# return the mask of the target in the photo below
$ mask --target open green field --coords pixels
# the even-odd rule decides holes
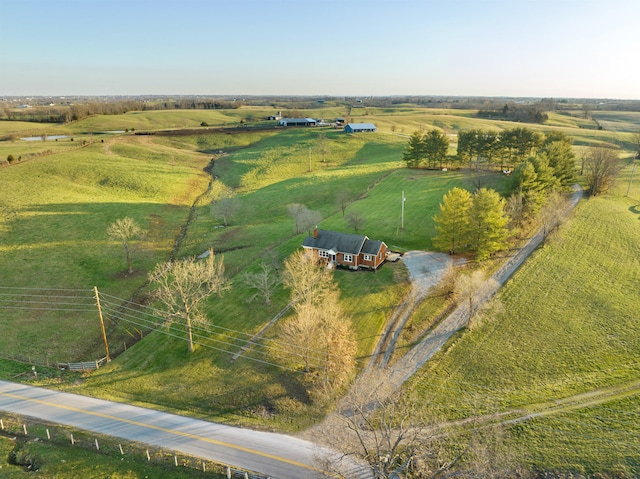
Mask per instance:
[[[108,143],[97,143],[86,147],[37,158],[2,169],[0,176],[0,202],[9,213],[0,224],[0,249],[2,256],[2,286],[6,288],[33,288],[32,294],[44,295],[47,299],[58,294],[60,289],[80,289],[79,295],[91,297],[90,290],[95,286],[111,294],[127,298],[145,281],[146,272],[158,262],[167,258],[177,234],[188,214],[189,207],[197,195],[206,189],[208,178],[201,170],[208,162],[208,156],[164,148],[164,154],[137,145],[124,156],[110,151]],[[88,354],[97,358],[93,342],[87,342],[87,335],[78,334],[78,330],[88,333],[98,326],[95,315],[84,312],[16,309],[2,311],[4,331],[0,340],[0,348],[5,354],[39,362],[73,360]],[[146,232],[136,248],[136,272],[132,275],[123,274],[126,264],[122,246],[108,240],[105,229],[112,221],[125,216],[136,218]]]
[[[315,109],[300,112],[311,117],[342,117],[378,125],[379,134],[351,136],[330,128],[237,131],[175,136],[119,134],[78,136],[96,141],[86,146],[69,148],[70,142],[0,142],[0,158],[24,148],[27,153],[51,149],[50,154],[0,169],[0,203],[11,213],[0,221],[0,288],[38,288],[38,294],[56,298],[59,287],[72,289],[90,305],[93,285],[113,298],[131,299],[155,264],[169,258],[196,197],[205,196],[193,209],[193,219],[176,252],[178,257],[200,254],[210,247],[223,256],[233,287],[220,298],[211,298],[205,307],[209,323],[197,331],[207,340],[189,355],[184,340],[170,335],[176,329],[153,331],[100,370],[81,378],[42,374],[40,384],[251,427],[294,432],[317,424],[331,406],[312,403],[301,375],[275,367],[273,352],[256,349],[232,363],[230,357],[247,336],[256,332],[288,304],[288,292],[281,288],[266,307],[242,281],[242,272],[252,270],[269,257],[281,262],[300,246],[306,234],[296,234],[286,206],[297,202],[322,213],[321,228],[349,231],[335,197],[347,190],[353,197],[346,211],[357,211],[367,219],[361,231],[399,251],[432,248],[433,218],[444,193],[454,186],[471,188],[472,178],[463,171],[405,170],[400,159],[409,134],[420,128],[437,127],[452,135],[465,128],[512,128],[521,124],[475,119],[470,111],[433,110],[406,106],[383,109]],[[640,277],[640,178],[625,198],[630,169],[624,170],[616,195],[583,202],[570,223],[517,274],[500,295],[505,311],[469,331],[458,335],[411,385],[427,405],[437,404],[451,420],[542,405],[559,398],[625,385],[638,378]],[[512,441],[531,446],[520,458],[526,466],[548,470],[638,472],[637,465],[622,456],[630,449],[614,450],[615,436],[629,429],[624,422],[637,422],[638,398],[613,396],[610,403],[550,416],[509,428]],[[34,363],[95,359],[104,355],[96,311],[0,310],[0,352]],[[406,269],[401,263],[384,265],[378,272],[336,270],[343,306],[357,331],[359,367],[365,364],[393,309],[409,291]],[[215,127],[262,121],[271,109],[241,108],[236,110],[133,112],[123,115],[97,116],[67,125],[47,126],[47,134],[109,131],[196,128],[204,121]],[[592,129],[577,116],[551,114],[549,125],[526,125],[541,132],[558,129],[574,138],[577,152],[594,143],[631,147],[635,115],[599,113],[616,128]],[[202,170],[213,158],[215,182],[231,187],[241,206],[226,228],[211,213],[206,192],[210,177]],[[126,275],[123,247],[106,239],[108,224],[126,215],[137,219],[146,232],[134,248],[134,275]],[[106,315],[111,348],[119,352],[123,341],[138,336],[145,327]],[[483,184],[505,193],[505,176],[488,173]],[[445,302],[437,297],[424,305],[419,315],[438,314]],[[597,418],[606,417],[604,440],[596,443],[583,438],[599,437]],[[399,228],[402,192],[406,196],[404,229]],[[564,422],[580,433],[556,433]],[[8,379],[20,373],[13,368],[0,371]],[[594,452],[603,446],[608,462]],[[323,159],[320,135],[327,137]],[[627,438],[625,444],[636,448],[636,439]],[[274,339],[273,328],[265,336]]]
[[[585,200],[578,208],[573,219],[550,243],[536,252],[499,294],[504,312],[486,316],[478,325],[456,337],[411,383],[429,407],[441,408],[452,420],[512,411],[537,412],[565,398],[576,397],[553,415],[507,427],[514,448],[520,448],[522,461],[537,470],[557,470],[593,474],[597,472],[626,473],[621,477],[635,477],[640,474],[639,437],[636,433],[640,418],[640,390],[637,383],[640,360],[640,216],[640,187],[636,184],[626,198],[627,169],[614,196]],[[606,389],[612,392],[602,400],[597,399]]]

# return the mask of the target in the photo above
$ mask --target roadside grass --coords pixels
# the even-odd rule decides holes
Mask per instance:
[[[564,227],[519,270],[499,294],[504,309],[502,313],[487,317],[472,329],[460,333],[412,379],[411,387],[419,392],[426,406],[441,408],[451,419],[503,412],[628,382],[637,378],[640,355],[640,324],[636,315],[640,308],[640,224],[635,206],[638,202],[618,195],[585,200],[579,205],[572,221]],[[597,440],[603,434],[597,418],[601,410],[595,408],[582,411],[581,431],[563,433],[563,428],[553,429],[553,425],[572,420],[575,414],[544,420],[538,432],[539,419],[535,419],[514,428],[513,434],[525,429],[532,446],[527,448],[524,460],[537,470],[590,471],[608,472],[608,463],[601,460],[604,455],[625,465],[624,454],[613,439],[615,432],[606,432],[611,442]],[[629,400],[631,407],[613,415],[614,429],[628,429],[628,421],[637,414],[637,398]],[[574,451],[561,462],[562,452],[571,447]],[[634,466],[635,475],[639,474],[638,462],[625,464]],[[582,433],[583,439],[575,440]]]
[[[0,455],[4,458],[0,463],[1,476],[5,479],[36,478],[45,479],[49,478],[82,479],[98,477],[105,477],[126,479],[167,478],[187,479],[197,477],[216,479],[226,477],[223,466],[207,461],[203,472],[202,459],[177,454],[178,467],[175,466],[174,452],[61,426],[37,422],[31,419],[10,415],[3,415],[4,428],[0,433]],[[97,439],[100,450],[96,451],[95,444]],[[28,434],[24,434],[23,425],[26,426]],[[71,434],[75,444],[71,444]],[[146,455],[149,450],[149,461]]]

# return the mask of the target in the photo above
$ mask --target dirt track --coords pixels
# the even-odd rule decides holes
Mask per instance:
[[[467,304],[461,304],[455,310],[428,334],[423,340],[388,369],[390,380],[394,384],[394,389],[398,388],[425,364],[436,352],[440,350],[453,334],[465,327],[469,319]],[[492,277],[497,281],[498,287],[489,290],[482,301],[487,302],[525,261],[530,255],[544,240],[544,232],[541,227],[518,252],[505,262]],[[576,186],[564,213],[564,217],[568,216],[583,196],[583,190]]]

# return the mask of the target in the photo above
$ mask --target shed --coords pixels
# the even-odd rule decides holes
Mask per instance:
[[[309,118],[283,118],[279,120],[279,124],[286,127],[289,126],[315,126],[317,122],[315,119]]]
[[[345,133],[367,132],[376,132],[376,126],[371,123],[349,123],[344,128]]]

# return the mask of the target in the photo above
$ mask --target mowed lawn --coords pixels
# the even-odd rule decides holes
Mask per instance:
[[[509,433],[508,442],[527,466],[540,470],[576,471],[581,473],[618,472],[633,476],[640,474],[640,437],[637,432],[640,421],[640,395],[636,384],[640,368],[640,215],[637,186],[629,198],[623,196],[625,189],[620,185],[618,195],[585,200],[578,207],[573,220],[543,248],[538,250],[498,295],[504,312],[488,315],[475,327],[458,335],[413,379],[411,387],[420,394],[426,405],[439,408],[451,419],[519,410],[538,411],[542,404],[585,393],[597,395],[604,388],[612,388],[610,400],[590,406],[587,398],[576,399],[586,404],[564,412],[505,428]],[[630,383],[632,391],[628,398],[623,394]]]

